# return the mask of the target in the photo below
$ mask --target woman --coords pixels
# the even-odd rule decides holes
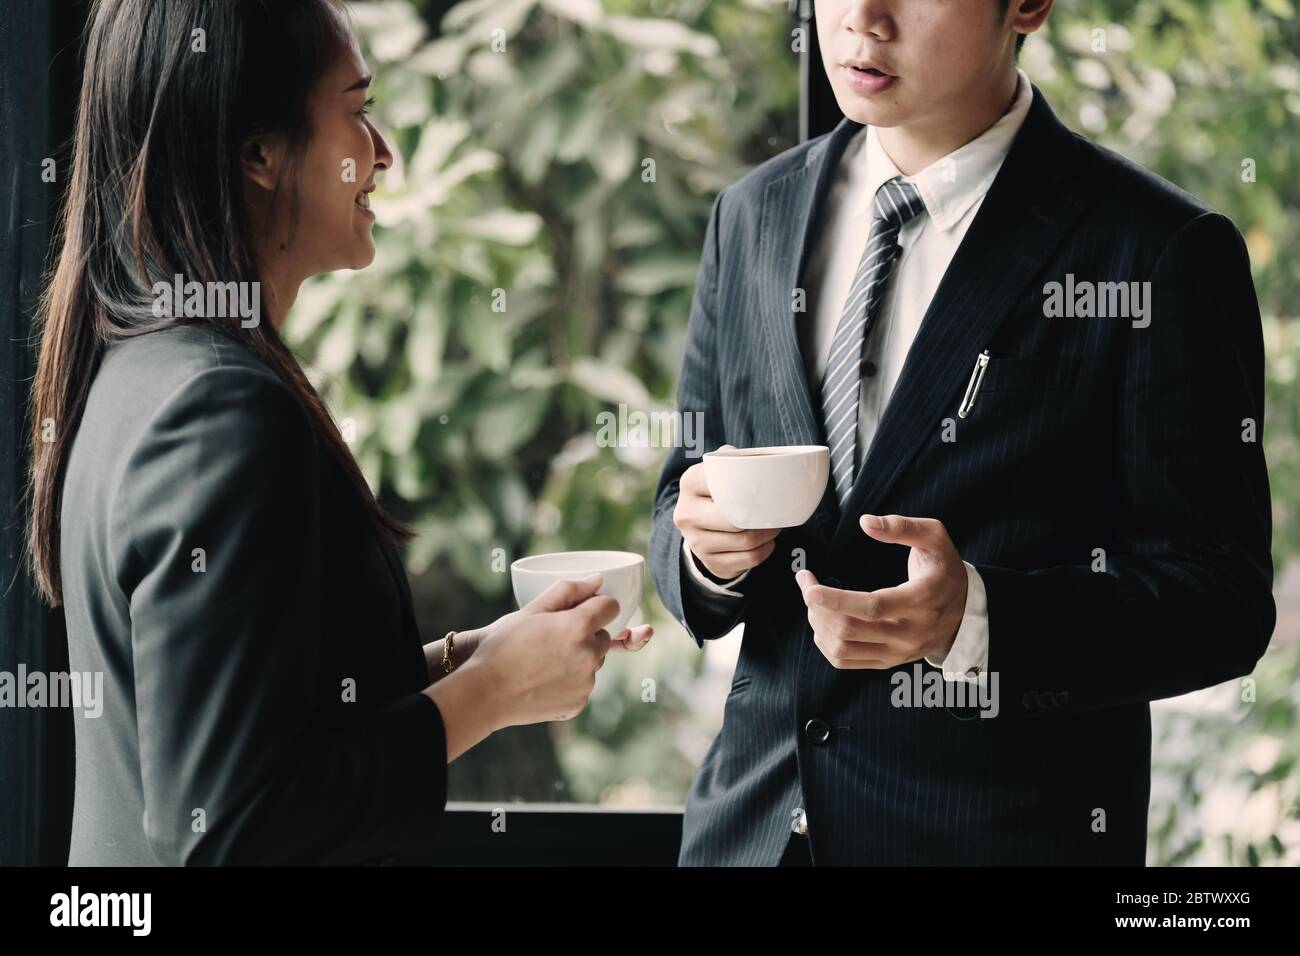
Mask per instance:
[[[428,858],[446,800],[446,764],[501,727],[571,717],[584,706],[607,650],[643,647],[650,628],[606,634],[617,604],[596,593],[600,577],[555,587],[516,614],[421,647],[396,543],[411,533],[377,505],[340,433],[278,332],[304,278],[327,270],[365,267],[374,257],[368,196],[392,155],[366,116],[368,74],[343,13],[331,0],[99,0],[92,11],[60,257],[43,304],[43,335],[34,393],[31,558],[44,597],[66,607],[71,669],[104,673],[104,715],[78,719],[71,864],[358,863]]]

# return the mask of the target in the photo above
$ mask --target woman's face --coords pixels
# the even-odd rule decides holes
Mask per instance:
[[[283,144],[271,139],[264,144],[269,166],[262,177],[250,176],[260,187],[275,183],[277,174],[284,177],[279,200],[271,208],[268,189],[252,189],[249,200],[254,237],[264,264],[284,274],[304,277],[341,268],[360,269],[372,263],[376,251],[371,233],[375,219],[368,205],[376,174],[392,165],[392,156],[385,140],[366,116],[370,76],[352,32],[344,26],[345,43],[308,98],[309,132],[298,173],[298,206],[295,217],[289,201],[293,184],[286,166]]]

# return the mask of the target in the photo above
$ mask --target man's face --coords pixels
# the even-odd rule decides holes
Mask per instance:
[[[815,0],[815,14],[823,64],[843,114],[860,123],[884,127],[904,126],[918,128],[947,125],[997,85],[1014,61],[1014,35],[1003,29],[1003,6],[996,0]]]

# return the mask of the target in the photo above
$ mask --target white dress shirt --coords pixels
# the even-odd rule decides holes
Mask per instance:
[[[908,352],[940,282],[1006,156],[1031,104],[1032,90],[1028,77],[1019,69],[1017,93],[1009,110],[984,133],[911,177],[902,177],[916,186],[926,211],[903,226],[897,238],[901,249],[865,345],[855,464],[861,466],[901,371]],[[879,186],[901,173],[880,144],[875,127],[866,126],[847,144],[821,209],[805,278],[814,321],[801,323],[801,344],[810,383],[819,384],[838,323],[874,220],[874,198]],[[987,669],[989,634],[986,593],[980,574],[966,561],[968,589],[965,612],[951,649],[942,660],[926,658],[949,678],[973,680]],[[707,578],[684,543],[685,562],[693,581],[709,592],[740,598],[744,595],[735,589],[750,572],[719,584]]]

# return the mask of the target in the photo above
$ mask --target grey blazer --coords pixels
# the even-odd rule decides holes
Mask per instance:
[[[67,464],[62,513],[61,555],[71,669],[103,674],[102,716],[76,715],[76,782],[70,865],[392,863],[429,855],[446,800],[446,744],[441,714],[425,695],[425,665],[404,572],[396,550],[376,536],[347,492],[344,476],[316,440],[305,408],[252,351],[211,329],[188,327],[152,333],[109,347],[97,371]]]

